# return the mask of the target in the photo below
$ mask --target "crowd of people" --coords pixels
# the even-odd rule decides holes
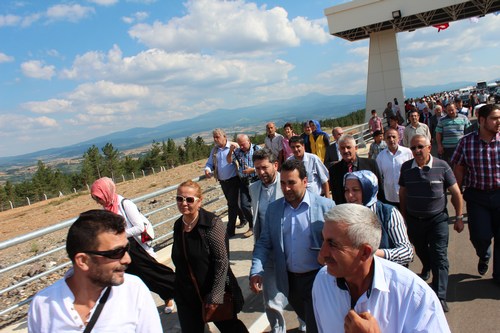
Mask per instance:
[[[157,262],[151,248],[137,237],[144,228],[136,205],[115,193],[114,183],[108,178],[99,179],[92,187],[92,197],[106,210],[84,212],[69,230],[67,248],[73,267],[62,280],[36,295],[29,310],[28,325],[31,332],[78,331],[90,326],[104,330],[111,325],[126,332],[155,332],[162,330],[148,288],[164,298],[166,313],[176,303],[182,332],[203,332],[206,321],[213,321],[221,332],[248,332],[237,315],[243,305],[243,295],[229,264],[229,238],[235,237],[237,228],[249,227],[241,237],[255,237],[248,287],[255,293],[263,293],[265,312],[272,332],[286,332],[285,307],[289,304],[297,315],[302,332],[450,332],[445,315],[449,310],[446,300],[449,266],[447,253],[450,216],[456,233],[464,231],[463,200],[466,201],[470,238],[478,257],[478,274],[485,275],[493,257],[493,280],[500,283],[500,106],[486,103],[464,111],[461,99],[441,94],[413,101],[407,100],[403,110],[396,99],[388,103],[381,119],[373,109],[368,125],[373,138],[367,158],[358,156],[357,138],[340,127],[333,128],[331,139],[316,120],[304,121],[302,134],[294,133],[291,123],[284,124],[282,136],[272,121],[267,124],[264,146],[253,144],[247,134],[240,133],[232,143],[221,128],[212,130],[214,145],[205,166],[205,176],[219,181],[228,205],[228,222],[226,228],[219,217],[203,208],[203,194],[198,183],[188,180],[178,186],[176,200],[181,217],[175,222],[172,255],[175,271]],[[421,273],[415,274],[407,268],[416,253],[422,264]],[[226,294],[232,295],[229,317],[214,317],[227,303]],[[455,215],[447,210],[449,195]],[[471,124],[470,118],[476,112],[477,124]],[[128,308],[113,318],[112,312]],[[124,297],[131,297],[132,301],[123,302]],[[405,127],[403,114],[409,120]],[[100,306],[107,301],[113,306]]]

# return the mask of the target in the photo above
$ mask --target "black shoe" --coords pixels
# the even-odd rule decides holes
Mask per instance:
[[[419,274],[416,274],[425,281],[429,280],[430,276],[430,270],[421,270],[423,271]]]
[[[478,272],[481,276],[484,276],[488,271],[488,269],[489,259],[484,260],[480,259],[477,266]]]
[[[235,227],[238,229],[244,228],[247,224],[247,221],[243,221],[245,222],[240,222],[240,224]]]
[[[443,310],[445,313],[449,312],[449,308],[446,301],[442,299],[441,298],[440,303],[441,305]]]

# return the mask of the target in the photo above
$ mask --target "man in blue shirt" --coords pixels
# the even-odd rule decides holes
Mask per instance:
[[[252,263],[250,274],[250,287],[254,293],[261,293],[264,270],[267,261],[270,256],[274,259],[276,284],[277,289],[285,295],[299,317],[306,322],[308,333],[317,332],[317,328],[313,310],[311,290],[316,274],[321,267],[318,261],[318,252],[322,242],[321,232],[324,224],[324,213],[336,205],[333,201],[322,197],[307,190],[307,180],[305,167],[301,161],[289,158],[282,166],[280,183],[284,197],[270,203],[266,212],[265,222],[260,237],[254,247]]]
[[[228,218],[227,233],[229,237],[235,236],[236,219],[238,215],[239,206],[238,203],[240,184],[240,180],[237,173],[237,169],[234,163],[228,163],[227,155],[230,153],[231,146],[238,148],[237,143],[231,142],[228,141],[225,133],[222,129],[218,128],[213,130],[214,147],[212,149],[205,166],[205,176],[209,178],[213,177],[219,181],[228,205]]]

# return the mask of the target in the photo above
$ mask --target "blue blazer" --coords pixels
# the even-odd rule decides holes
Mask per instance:
[[[266,219],[262,229],[260,237],[254,246],[251,270],[250,271],[250,276],[257,275],[263,276],[264,267],[268,258],[271,253],[274,260],[276,282],[278,290],[287,296],[289,290],[287,268],[283,240],[283,232],[284,208],[285,198],[281,198],[271,203],[270,203],[266,213]],[[324,214],[335,206],[335,202],[330,199],[325,198],[308,191],[311,203],[309,215],[311,218],[311,247],[320,249],[322,242],[322,230],[324,222]]]

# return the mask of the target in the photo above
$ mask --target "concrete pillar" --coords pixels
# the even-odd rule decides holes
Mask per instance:
[[[365,118],[366,122],[370,118],[372,109],[377,110],[377,114],[381,117],[383,112],[386,107],[388,102],[393,102],[393,98],[397,98],[401,111],[401,115],[405,118],[404,109],[404,93],[402,84],[401,71],[399,61],[399,54],[397,45],[396,34],[395,30],[387,30],[379,32],[371,33],[370,37],[366,103],[366,111]]]

